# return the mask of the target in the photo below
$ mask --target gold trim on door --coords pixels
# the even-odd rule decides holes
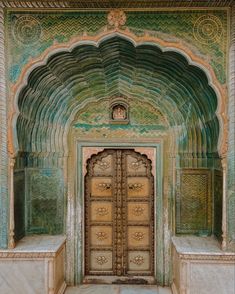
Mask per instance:
[[[92,156],[88,161],[87,166],[88,171],[85,180],[85,275],[134,276],[153,276],[154,272],[154,202],[153,176],[151,172],[151,162],[147,157],[132,150],[126,150],[108,149],[96,155]]]

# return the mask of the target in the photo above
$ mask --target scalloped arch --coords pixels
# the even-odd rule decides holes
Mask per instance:
[[[178,44],[169,43],[148,35],[142,37],[138,37],[127,31],[118,30],[104,32],[96,36],[85,36],[71,40],[68,44],[60,45],[56,44],[44,52],[42,56],[30,62],[24,69],[18,82],[12,89],[14,105],[14,108],[10,115],[11,121],[9,133],[9,149],[12,154],[16,154],[19,149],[16,130],[17,118],[19,122],[22,117],[18,119],[20,112],[18,105],[20,96],[24,91],[26,96],[28,95],[26,89],[28,86],[32,85],[32,76],[35,71],[39,72],[43,68],[48,68],[51,62],[50,72],[55,76],[55,70],[58,70],[52,61],[57,59],[57,65],[62,55],[71,57],[77,49],[86,47],[99,49],[104,44],[116,38],[124,41],[137,51],[139,47],[152,48],[152,51],[162,52],[162,55],[171,55],[168,61],[173,66],[172,58],[185,65],[185,67],[190,66],[194,68],[194,76],[195,82],[198,74],[204,73],[207,78],[203,80],[203,84],[207,83],[209,89],[206,96],[215,95],[217,102],[217,106],[213,97],[211,117],[214,113],[219,121],[220,127],[215,125],[213,129],[208,128],[202,136],[197,136],[203,124],[201,117],[196,129],[190,131],[190,135],[201,145],[201,140],[205,139],[206,134],[219,136],[218,145],[218,150],[222,153],[225,148],[226,134],[223,130],[226,130],[225,102],[225,91],[221,85],[217,81],[213,71],[210,66],[196,56],[192,54],[192,52]],[[62,144],[59,150],[66,149],[66,136],[68,133],[70,124],[79,109],[83,107],[90,100],[95,99],[87,96],[85,101],[81,101],[78,106],[73,103],[69,106],[70,115],[67,119],[63,129],[61,125],[55,129],[51,130],[52,133],[57,134],[57,144]],[[195,95],[195,107],[197,114],[201,111],[205,105],[202,98],[200,103],[196,103],[197,99]],[[158,107],[171,107],[174,102],[177,109],[177,101],[170,99],[163,105],[158,105]],[[49,105],[48,102],[39,103],[35,97],[38,105],[34,108],[42,112],[40,118],[43,118],[42,107],[45,104]],[[187,89],[184,79],[188,79],[188,72],[186,71],[183,81],[184,95],[191,90]],[[177,111],[177,117],[181,117],[186,114],[185,110]],[[61,110],[62,105],[59,99],[56,104]],[[149,93],[149,100],[153,99],[153,93]],[[161,84],[168,85],[165,79]],[[47,126],[45,126],[44,135],[47,133]],[[52,96],[57,97],[55,89]],[[189,123],[188,130],[193,126]],[[58,140],[59,134],[63,140]],[[210,117],[203,120],[211,120]],[[183,123],[181,119],[181,127],[183,127]],[[26,125],[30,126],[30,120]],[[176,83],[180,83],[176,78]],[[64,80],[62,84],[66,84]],[[40,87],[40,83],[36,86]],[[172,91],[176,93],[176,89]],[[70,82],[75,83],[75,80]],[[151,83],[154,84],[154,79]],[[209,93],[210,91],[215,93]],[[179,124],[176,126],[179,128]]]

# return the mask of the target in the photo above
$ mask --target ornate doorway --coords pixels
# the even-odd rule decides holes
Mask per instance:
[[[92,276],[110,276],[127,277],[131,278],[135,276],[154,276],[154,191],[153,176],[151,172],[151,162],[147,157],[132,150],[122,149],[108,149],[96,155],[92,156],[87,165],[87,173],[85,179],[85,275]]]

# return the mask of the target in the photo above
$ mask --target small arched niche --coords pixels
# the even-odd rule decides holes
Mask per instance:
[[[129,122],[129,106],[125,98],[123,97],[115,97],[114,99],[113,97],[110,107],[110,123],[113,124],[128,124]]]

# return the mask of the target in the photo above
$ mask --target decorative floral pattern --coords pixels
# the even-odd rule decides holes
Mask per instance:
[[[109,212],[107,208],[105,207],[98,207],[96,210],[96,214],[100,216],[104,216],[108,214]]]
[[[110,162],[103,160],[99,161],[98,160],[97,164],[100,169],[104,171],[105,170],[109,168],[110,168],[111,165]]]
[[[195,23],[193,29],[194,38],[199,42],[203,44],[208,44],[219,41],[223,32],[223,27],[221,22],[219,18],[213,15],[203,15],[198,18]]]
[[[110,11],[108,15],[108,21],[109,25],[114,26],[116,28],[120,27],[121,26],[125,25],[126,21],[126,13],[125,15],[124,11],[117,9]]]
[[[141,266],[144,262],[144,257],[139,255],[136,256],[132,259],[129,261],[139,266]]]
[[[135,240],[140,241],[144,238],[144,233],[142,232],[135,232],[132,236]]]
[[[129,164],[129,168],[135,170],[135,171],[139,169],[141,166],[142,164],[143,166],[143,161],[141,160],[138,160],[134,161]]]
[[[103,191],[111,189],[111,183],[100,183],[98,184],[97,185],[97,189],[101,191]]]
[[[104,256],[98,256],[96,259],[97,263],[100,265],[102,265],[108,262],[108,259]]]
[[[144,208],[140,206],[137,206],[132,209],[132,213],[136,216],[141,216],[143,214],[144,210]]]
[[[132,183],[128,185],[128,187],[130,190],[137,191],[141,191],[144,185],[139,183]]]
[[[26,15],[18,18],[15,22],[13,28],[13,35],[15,39],[16,40],[24,44],[25,45],[29,45],[29,46],[39,41],[41,34],[41,26],[38,20],[32,16],[28,15]]]
[[[108,233],[104,232],[100,231],[102,232],[97,232],[96,234],[97,238],[99,241],[103,241],[108,238],[107,234]]]

